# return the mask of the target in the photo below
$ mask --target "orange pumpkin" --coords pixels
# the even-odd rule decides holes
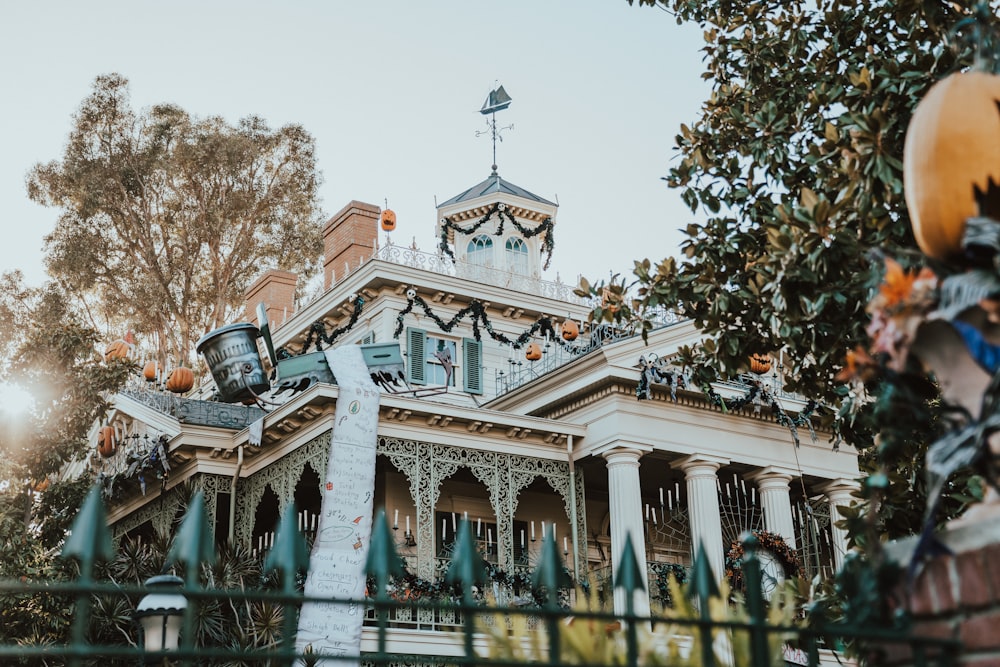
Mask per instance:
[[[47,476],[46,478],[44,478],[36,484],[35,483],[34,490],[36,492],[41,493],[45,491],[49,488],[50,484],[50,480]]]
[[[992,184],[1000,184],[1000,124],[997,119],[1000,100],[1000,76],[984,72],[954,73],[935,83],[917,106],[909,123],[904,148],[903,170],[906,200],[916,241],[925,254],[942,261],[961,254],[966,219],[976,216],[986,216],[1000,220],[1000,210],[981,210],[976,194],[985,194]]]
[[[147,361],[143,368],[143,376],[146,381],[152,382],[156,380],[159,371],[159,367],[157,361]]]
[[[530,361],[538,360],[542,358],[542,350],[539,344],[535,342],[530,342],[527,346],[525,353],[525,358]]]
[[[759,375],[766,374],[771,369],[772,361],[768,355],[754,353],[750,357],[750,371]]]
[[[111,361],[117,359],[126,359],[132,350],[132,346],[126,341],[120,338],[104,349],[104,361]]]
[[[579,334],[579,327],[576,321],[566,319],[561,326],[561,335],[564,340],[571,341],[575,340]]]
[[[185,393],[191,390],[194,384],[194,376],[191,369],[184,367],[177,367],[171,373],[166,384],[166,388],[170,391],[176,393]]]
[[[117,446],[113,427],[106,425],[99,429],[98,435],[97,448],[99,454],[103,457],[107,458],[115,454]]]
[[[396,227],[396,213],[390,209],[384,209],[381,214],[381,229],[388,232],[394,230]]]

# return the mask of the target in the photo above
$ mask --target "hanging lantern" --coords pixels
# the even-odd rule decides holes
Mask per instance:
[[[115,454],[117,447],[115,439],[114,429],[109,425],[105,425],[98,430],[97,451],[102,457],[107,458]]]
[[[382,211],[381,216],[381,227],[383,231],[392,232],[396,227],[396,215],[394,211],[387,208]]]
[[[147,361],[143,368],[143,377],[148,382],[156,382],[159,371],[159,366],[157,361]]]
[[[579,334],[579,327],[576,321],[568,319],[561,324],[561,335],[564,340],[569,341],[575,340]]]
[[[751,373],[752,372],[759,375],[765,374],[771,370],[772,360],[767,354],[751,354],[749,361]]]
[[[527,345],[525,353],[525,358],[530,361],[534,361],[538,360],[542,358],[542,350],[539,344],[535,342],[532,342]]]
[[[176,393],[185,393],[191,390],[194,385],[194,376],[191,369],[184,367],[177,367],[171,372],[166,384],[167,390]]]
[[[972,217],[987,217],[1000,220],[1000,207],[995,204],[1000,176],[1000,124],[998,114],[1000,99],[1000,76],[978,71],[952,74],[934,84],[917,106],[910,121],[905,141],[903,167],[906,200],[915,238],[923,253],[941,261],[961,255],[966,220]]]

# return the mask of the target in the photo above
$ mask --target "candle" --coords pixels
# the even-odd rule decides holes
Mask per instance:
[[[488,547],[492,545],[492,529],[488,528],[487,533],[487,543]]]
[[[664,503],[664,495],[663,488],[659,486],[659,497],[661,509],[663,507]]]
[[[563,541],[564,549],[564,553],[568,553],[568,544],[567,537],[564,536]]]
[[[393,527],[394,529],[398,528],[398,509],[394,509],[394,516]]]
[[[315,531],[317,527],[318,515],[319,514],[314,514],[312,517],[312,530]]]
[[[442,521],[442,538],[446,537],[447,533],[447,520],[443,518]]]
[[[680,503],[680,497],[681,499],[679,487],[679,482],[675,482],[675,494],[678,499],[678,503]]]
[[[744,495],[746,495],[746,491],[745,482],[742,478],[740,481],[741,488]]]
[[[298,521],[298,529],[301,531],[303,528],[303,514],[304,513],[300,512],[297,517]]]
[[[466,511],[464,512],[463,513],[463,517],[465,521],[468,521],[468,512]]]
[[[672,505],[673,505],[672,498],[672,493],[668,490],[667,496],[668,502],[668,507],[671,512],[673,508]]]
[[[406,532],[409,533],[410,531],[410,518],[408,514],[406,517]]]
[[[481,534],[481,518],[480,516],[477,520],[476,534],[477,538],[479,538]]]
[[[536,537],[535,536],[535,526],[534,521],[531,521],[530,525],[531,541],[535,541]]]
[[[457,524],[456,513],[452,511],[452,523],[453,533],[457,528]]]
[[[657,519],[655,509],[655,507],[652,511],[652,516],[653,524],[656,525],[657,525]]]
[[[751,486],[751,502],[752,504],[756,504],[755,495],[755,487]]]
[[[645,519],[648,520],[649,516],[650,508],[648,503],[646,503],[645,506]]]
[[[520,529],[520,536],[521,546],[522,552],[525,548],[525,533],[524,529]]]

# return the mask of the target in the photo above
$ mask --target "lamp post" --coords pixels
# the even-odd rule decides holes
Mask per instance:
[[[139,602],[132,617],[142,626],[144,650],[148,653],[157,653],[163,658],[163,652],[177,650],[179,643],[179,638],[185,611],[188,605],[186,597],[178,591],[184,584],[182,579],[174,575],[157,575],[148,579],[144,584],[151,590]]]

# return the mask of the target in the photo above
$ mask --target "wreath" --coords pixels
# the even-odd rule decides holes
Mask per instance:
[[[781,566],[785,577],[797,577],[800,571],[800,566],[797,554],[780,535],[766,530],[752,531],[759,544],[759,549],[768,551]],[[742,566],[745,553],[743,544],[737,540],[732,542],[725,559],[725,573],[732,590],[742,589],[744,585]]]
[[[676,563],[657,562],[650,565],[650,573],[656,576],[650,585],[651,598],[662,604],[666,608],[673,608],[673,601],[669,582],[672,577],[681,585],[687,583],[689,577],[688,568],[683,565]]]

